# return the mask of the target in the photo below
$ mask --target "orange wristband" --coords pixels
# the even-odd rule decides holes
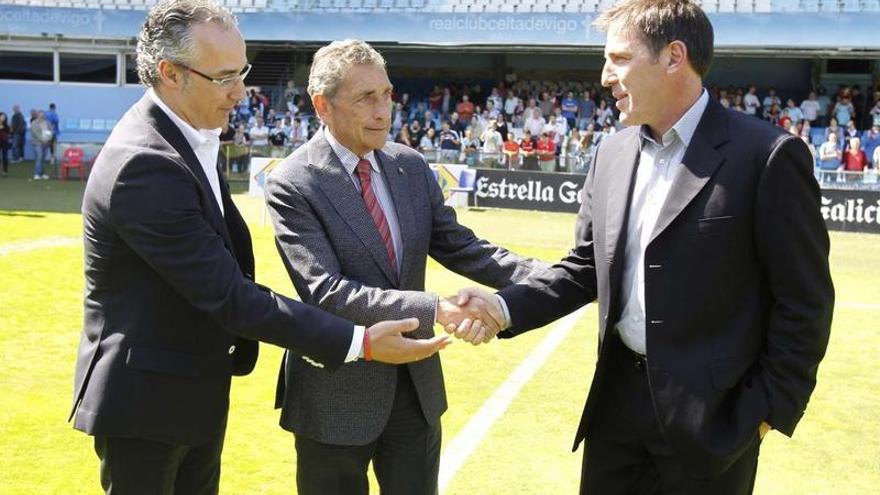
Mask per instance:
[[[365,327],[364,331],[363,344],[363,355],[365,361],[372,361],[372,353],[370,337],[369,329]]]

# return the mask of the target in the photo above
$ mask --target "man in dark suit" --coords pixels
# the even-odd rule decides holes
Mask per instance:
[[[498,289],[522,279],[542,264],[522,258],[476,237],[473,232],[457,223],[454,210],[444,205],[443,195],[423,156],[407,147],[386,142],[391,123],[391,87],[382,56],[365,42],[350,40],[330,44],[317,52],[310,71],[308,92],[325,127],[273,171],[267,182],[267,195],[279,249],[301,300],[366,325],[401,312],[419,317],[419,327],[411,336],[418,339],[432,338],[434,321],[454,325],[469,317],[487,324],[503,321],[503,315],[483,315],[479,308],[460,308],[453,302],[424,292],[427,256],[456,272]],[[367,468],[372,460],[383,495],[434,495],[437,491],[441,434],[440,417],[447,405],[440,361],[436,357],[408,365],[395,366],[373,363],[356,363],[330,375],[304,361],[295,350],[287,354],[279,388],[282,427],[296,434],[298,494],[303,495],[367,495],[368,487]],[[465,338],[480,343],[478,323]]]
[[[626,129],[603,141],[585,183],[573,251],[553,268],[523,284],[500,290],[499,298],[471,288],[462,292],[509,308],[511,326],[499,336],[508,338],[542,325],[598,298],[600,346],[596,369],[574,445],[587,438],[582,475],[581,494],[743,494],[752,492],[760,441],[770,427],[790,436],[804,412],[829,338],[834,293],[828,265],[829,240],[819,209],[819,191],[812,174],[812,157],[802,141],[770,125],[724,109],[701,85],[712,59],[713,27],[699,6],[688,0],[627,0],[602,14],[596,24],[607,33],[602,84],[610,88]]]
[[[231,375],[249,374],[257,360],[257,339],[290,348],[333,371],[361,356],[396,363],[426,358],[443,345],[442,338],[417,341],[399,335],[416,327],[415,319],[381,323],[365,330],[345,320],[277,294],[254,283],[254,260],[249,232],[217,168],[218,136],[230,110],[244,95],[243,80],[249,69],[242,39],[229,12],[208,0],[163,1],[150,11],[138,42],[138,72],[149,91],[122,119],[106,143],[92,171],[83,202],[85,258],[85,324],[77,358],[73,411],[75,427],[95,437],[95,449],[101,461],[101,484],[108,494],[217,494]]]

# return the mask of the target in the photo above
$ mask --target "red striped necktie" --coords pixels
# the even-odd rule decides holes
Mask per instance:
[[[367,209],[381,237],[388,255],[391,266],[395,273],[397,273],[397,266],[394,246],[390,228],[385,215],[372,188],[371,170],[373,165],[366,159],[362,159],[358,162],[356,171],[361,185],[361,194]]]

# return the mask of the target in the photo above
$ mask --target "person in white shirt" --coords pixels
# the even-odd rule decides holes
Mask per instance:
[[[501,156],[503,149],[503,139],[501,135],[497,130],[497,124],[495,120],[490,120],[485,130],[481,135],[483,159],[483,165],[492,168],[496,167],[500,162]]]
[[[800,107],[803,114],[804,120],[813,125],[819,116],[820,105],[816,93],[811,91],[807,99],[802,102]]]
[[[269,128],[265,124],[262,117],[256,117],[254,126],[250,129],[249,133],[251,137],[252,146],[259,147],[265,147],[269,145],[269,141],[268,140],[270,132]]]
[[[510,119],[514,116],[519,108],[521,101],[518,97],[516,97],[513,91],[509,90],[506,98],[504,102],[504,112]]]
[[[755,116],[758,115],[758,110],[761,106],[760,100],[756,93],[756,88],[754,85],[750,85],[747,94],[743,96],[743,101],[745,108],[745,112],[746,114]]]

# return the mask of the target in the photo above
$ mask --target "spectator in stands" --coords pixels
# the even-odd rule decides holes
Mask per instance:
[[[421,120],[415,119],[410,123],[409,130],[409,139],[411,143],[411,147],[416,148],[420,147],[421,140],[425,133],[425,129],[421,126]]]
[[[744,95],[743,100],[746,112],[745,113],[749,115],[755,116],[759,116],[759,110],[761,106],[760,100],[756,93],[756,88],[753,84],[748,87],[748,92]]]
[[[496,121],[497,123],[496,129],[502,137],[502,141],[506,142],[510,139],[510,135],[511,131],[505,116],[502,114],[500,118]]]
[[[855,138],[860,137],[860,133],[856,127],[856,123],[854,120],[850,120],[847,124],[843,135],[844,147],[844,151],[848,150],[850,145],[851,139]]]
[[[26,139],[27,124],[18,104],[13,106],[11,122],[12,154],[12,162],[15,163],[22,161],[24,157],[24,147]]]
[[[547,91],[543,91],[540,95],[540,98],[537,104],[541,111],[542,117],[547,118],[552,114],[554,106],[554,100]]]
[[[508,90],[507,97],[504,102],[504,112],[507,117],[507,120],[512,122],[515,115],[519,114],[522,110],[521,105],[521,100],[515,94],[513,90]]]
[[[769,107],[765,107],[765,119],[769,121],[771,124],[778,125],[780,124],[780,118],[782,117],[782,113],[779,105],[773,102]]]
[[[741,113],[747,113],[744,103],[743,96],[741,95],[736,95],[732,106],[732,110]]]
[[[781,109],[782,105],[781,99],[776,95],[775,87],[769,87],[767,96],[763,100],[762,105],[764,109],[764,119],[771,120],[770,116],[773,105],[777,105],[777,109]],[[777,115],[776,121],[778,121],[778,117]]]
[[[289,140],[289,128],[285,129],[281,120],[278,120],[278,122],[270,132],[268,139],[271,146],[270,156],[284,158],[288,153],[286,146]]]
[[[419,142],[418,150],[422,152],[428,158],[430,162],[436,161],[436,154],[435,154],[437,146],[436,139],[436,134],[433,127],[429,127],[422,136]]]
[[[523,133],[523,137],[519,143],[519,149],[521,157],[521,163],[520,168],[523,170],[539,170],[537,155],[536,156],[535,143],[532,134],[527,128]]]
[[[725,109],[729,109],[732,105],[727,90],[721,88],[718,92],[718,101]]]
[[[792,125],[799,126],[802,120],[804,120],[804,115],[801,109],[795,103],[794,99],[788,99],[786,104],[786,108],[782,112],[785,117],[789,120],[789,124]]]
[[[871,119],[872,127],[880,126],[880,93],[874,93],[877,95],[877,99],[872,107],[869,112]]]
[[[817,115],[817,122],[819,126],[824,126],[828,125],[832,104],[831,99],[827,94],[827,92],[824,86],[818,86],[817,91],[818,96],[817,101],[819,105],[819,109]]]
[[[458,134],[459,138],[463,137],[465,129],[467,128],[467,125],[461,121],[457,112],[452,112],[449,116],[449,121],[450,129]]]
[[[504,103],[502,96],[501,96],[497,87],[492,87],[490,96],[486,99],[486,106],[488,110],[489,106],[489,103],[491,103],[493,109],[499,113],[503,111],[503,107]],[[497,118],[496,116],[492,118]]]
[[[48,111],[45,112],[45,119],[50,125],[53,133],[51,142],[49,144],[48,151],[52,165],[56,163],[56,155],[57,141],[60,134],[60,121],[55,103],[50,103]]]
[[[246,129],[245,124],[240,123],[235,129],[228,155],[233,173],[238,173],[243,171],[247,171],[249,162],[250,148],[250,136]]]
[[[880,146],[880,124],[872,126],[866,133],[862,142],[862,147],[868,157],[873,157],[874,152],[877,147]]]
[[[546,122],[539,107],[534,107],[526,110],[527,114],[523,127],[527,130],[531,132],[532,136],[539,136],[543,130]]]
[[[600,102],[598,107],[596,110],[596,115],[595,119],[596,125],[603,128],[607,126],[614,126],[614,114],[612,108],[608,105],[607,101],[603,98]]]
[[[482,154],[483,152],[482,165],[490,168],[495,168],[499,166],[503,147],[503,139],[501,135],[497,130],[497,122],[494,120],[490,120],[480,138],[482,142]]]
[[[461,102],[456,106],[456,111],[459,115],[460,119],[465,126],[470,124],[474,114],[475,110],[474,104],[471,102],[468,94],[463,94],[461,98]]]
[[[252,146],[257,147],[269,147],[269,136],[270,132],[269,128],[265,125],[263,117],[259,113],[255,120],[255,124],[249,131]]]
[[[444,121],[438,138],[439,142],[440,156],[442,161],[446,163],[456,163],[459,154],[461,149],[461,140],[458,133],[451,129],[450,121]]]
[[[854,107],[849,97],[847,96],[842,96],[831,110],[831,114],[837,121],[840,126],[845,126],[856,117]]]
[[[505,166],[510,170],[514,170],[520,168],[520,159],[519,155],[520,149],[518,144],[515,139],[510,139],[503,142],[503,153],[505,157]]]
[[[566,137],[563,144],[564,150],[564,162],[563,171],[570,172],[577,171],[580,167],[580,158],[582,150],[582,143],[580,134],[577,128],[573,128]]]
[[[12,143],[12,138],[11,127],[7,119],[6,113],[0,111],[0,165],[2,165],[2,172],[0,172],[4,178],[8,176],[9,153]]]
[[[573,91],[569,91],[561,101],[560,114],[567,122],[567,128],[572,129],[576,128],[576,121],[578,109],[578,101],[575,99]]]
[[[461,140],[461,151],[460,160],[466,163],[470,167],[476,166],[477,161],[481,144],[480,140],[475,136],[472,127],[467,127],[464,132],[464,136]]]
[[[540,169],[545,172],[551,172],[555,171],[556,165],[556,147],[553,141],[547,132],[542,132],[535,146]]]
[[[811,124],[815,124],[819,116],[820,108],[820,104],[817,98],[816,92],[811,91],[807,99],[803,100],[800,107],[805,121],[809,122]]]
[[[442,95],[439,85],[434,85],[434,86],[428,97],[428,102],[430,110],[436,115],[438,115],[441,113]]]
[[[486,118],[493,120],[500,120],[502,113],[500,108],[495,106],[494,100],[490,98],[486,103]]]
[[[404,124],[401,128],[395,139],[395,142],[411,147],[413,147],[413,141],[410,135],[410,125]]]
[[[874,167],[874,170],[880,170],[880,146],[876,146],[872,155],[872,159]]]
[[[44,111],[38,111],[36,117],[31,124],[31,141],[35,157],[34,175],[32,180],[45,180],[50,178],[44,171],[44,163],[48,154],[54,135],[51,124],[46,120]]]
[[[594,122],[594,118],[596,106],[591,93],[588,89],[582,93],[582,97],[578,101],[578,115],[576,127],[581,130],[585,130],[590,124]]]
[[[830,171],[838,171],[841,167],[842,152],[838,142],[838,136],[833,132],[828,134],[827,139],[820,147],[818,151],[819,159],[819,167],[821,171],[820,177],[820,181],[824,183],[831,179]]]
[[[843,134],[843,130],[839,126],[836,118],[832,117],[829,122],[828,126],[824,129],[824,135],[827,141],[828,136],[833,133],[834,134],[842,139]],[[841,149],[842,147],[842,140],[841,142]]]
[[[290,131],[290,141],[292,146],[296,148],[305,143],[307,139],[307,127],[302,123],[302,119],[298,117],[293,119],[293,124]]]
[[[847,181],[861,180],[859,174],[864,172],[867,168],[871,168],[871,162],[869,162],[866,154],[861,148],[861,142],[859,137],[852,137],[849,140],[847,149],[842,153],[842,168],[846,173],[846,177]]]
[[[451,91],[449,87],[444,87],[442,91],[441,108],[441,114],[444,119],[448,117],[452,108],[452,96]]]

